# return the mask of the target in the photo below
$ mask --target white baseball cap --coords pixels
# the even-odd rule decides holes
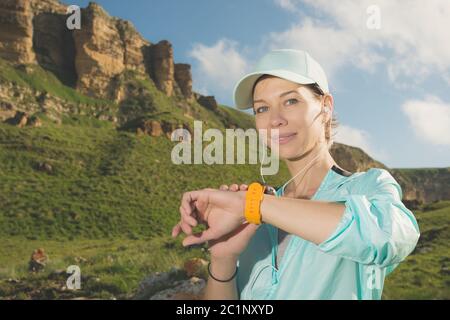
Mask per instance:
[[[329,93],[327,77],[323,69],[318,62],[311,57],[307,52],[301,50],[287,49],[276,49],[263,56],[257,63],[254,71],[246,75],[238,81],[234,88],[233,96],[236,108],[241,109],[247,109],[252,107],[253,101],[252,93],[253,87],[258,78],[265,74],[271,75],[301,84],[312,84],[316,83],[324,93]]]

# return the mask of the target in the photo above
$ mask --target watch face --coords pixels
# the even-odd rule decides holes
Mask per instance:
[[[273,189],[273,187],[269,185],[265,185],[264,193],[267,194],[272,195],[276,195],[276,191],[274,187]]]

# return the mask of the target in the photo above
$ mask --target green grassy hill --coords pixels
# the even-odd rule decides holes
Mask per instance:
[[[421,235],[419,242],[414,252],[390,275],[386,278],[385,287],[383,293],[383,299],[450,299],[450,201],[442,201],[429,204],[414,212],[420,227]]]
[[[214,186],[221,183],[244,182],[258,179],[259,167],[255,165],[176,165],[171,162],[171,149],[176,144],[165,137],[136,136],[132,133],[114,130],[107,122],[98,121],[89,125],[83,124],[83,119],[73,117],[70,124],[57,125],[50,122],[39,128],[19,128],[6,124],[0,124],[0,201],[1,205],[0,224],[0,236],[24,236],[30,239],[79,238],[98,238],[112,236],[124,236],[134,238],[142,236],[158,236],[169,230],[178,217],[179,200],[183,192],[200,188]],[[40,163],[51,165],[51,171],[41,171]],[[283,176],[288,176],[284,168]]]
[[[177,96],[167,97],[156,89],[152,81],[127,72],[121,79],[125,86],[141,92],[142,96],[131,96],[119,103],[86,97],[63,85],[50,73],[37,66],[14,67],[0,59],[0,85],[10,84],[21,93],[10,101],[42,119],[43,126],[21,128],[5,123],[0,123],[0,239],[3,244],[0,248],[0,298],[69,298],[75,296],[109,298],[131,298],[140,280],[154,271],[165,271],[172,266],[181,266],[184,260],[190,257],[208,257],[200,248],[188,249],[182,247],[179,239],[170,239],[170,230],[177,221],[180,196],[185,191],[228,183],[238,183],[259,180],[259,165],[174,165],[170,160],[171,149],[176,144],[163,135],[159,137],[141,136],[135,134],[134,121],[149,119],[191,127],[194,119],[204,120],[204,130],[209,127],[224,129],[231,126],[246,128],[253,127],[252,117],[239,111],[220,105],[214,112],[194,102],[188,103]],[[449,298],[449,250],[448,246],[450,207],[448,201],[426,206],[416,213],[423,234],[417,250],[387,279],[384,298]],[[68,292],[60,289],[66,276],[62,271],[70,264],[79,264],[82,269],[84,288],[78,292]],[[29,259],[33,249],[43,247],[51,259],[44,272],[32,275],[27,271]],[[43,94],[58,98],[57,102],[67,105],[74,113],[46,113],[39,109],[39,97]],[[280,174],[275,178],[268,178],[270,184],[277,185],[289,178],[286,168],[282,163]],[[98,120],[104,114],[117,116],[120,123]],[[60,118],[59,122],[54,121],[55,116]]]
[[[181,246],[180,239],[170,239],[170,230],[179,218],[179,201],[183,192],[204,187],[217,186],[222,183],[247,182],[259,178],[259,165],[173,165],[170,158],[170,152],[175,143],[164,137],[137,136],[135,133],[116,129],[111,122],[98,120],[90,116],[65,116],[61,125],[44,119],[44,126],[35,128],[31,127],[20,128],[0,122],[0,239],[3,244],[0,250],[0,298],[71,298],[79,296],[93,298],[131,298],[143,278],[153,272],[166,271],[173,266],[181,267],[184,261],[191,257],[208,257],[198,248],[188,250]],[[61,291],[67,277],[63,271],[71,264],[79,264],[83,273],[83,291]],[[33,274],[28,272],[28,262],[33,249],[43,247],[51,260],[43,273]],[[287,171],[283,166],[279,180],[287,178]],[[41,170],[43,162],[50,166],[52,170]],[[233,118],[235,112],[222,108]]]
[[[137,136],[135,124],[144,119],[152,119],[165,123],[193,128],[194,119],[203,120],[203,130],[210,128],[224,129],[231,125],[245,129],[253,126],[253,118],[248,114],[220,105],[217,110],[210,110],[195,102],[187,102],[178,96],[168,97],[158,90],[151,79],[140,77],[132,72],[126,72],[120,79],[122,85],[132,91],[128,98],[118,103],[86,97],[71,88],[65,86],[51,73],[36,65],[16,67],[0,59],[0,84],[11,84],[21,95],[9,97],[12,104],[27,103],[20,105],[20,109],[39,117],[43,123],[42,127],[27,127],[21,128],[0,122],[0,236],[23,236],[31,239],[80,238],[99,238],[109,236],[123,236],[133,238],[162,235],[176,221],[178,214],[178,200],[185,191],[223,183],[250,181],[259,178],[257,165],[226,165],[226,171],[222,165],[173,165],[170,157],[172,147],[176,144],[163,135],[159,137]],[[75,112],[54,114],[40,110],[39,97],[43,94],[56,98],[58,102],[66,105]],[[106,113],[117,116],[119,120],[117,124],[96,119]],[[288,173],[283,167],[280,179]],[[51,170],[41,170],[42,166],[50,166]],[[57,122],[53,121],[55,116],[61,119]]]

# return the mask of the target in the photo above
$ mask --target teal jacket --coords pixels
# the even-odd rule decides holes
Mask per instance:
[[[290,239],[277,271],[275,261],[277,250],[277,228],[268,224],[261,225],[238,260],[237,286],[239,298],[243,300],[254,299],[381,299],[385,277],[414,250],[420,235],[418,224],[413,214],[402,202],[402,191],[400,186],[386,169],[373,168],[365,172],[347,173],[334,166],[328,172],[311,200],[340,202],[345,204],[345,211],[337,227],[328,239],[317,245],[295,235]],[[276,195],[281,197],[283,190],[278,189]]]

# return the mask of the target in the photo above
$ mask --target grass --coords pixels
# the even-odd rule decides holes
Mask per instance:
[[[64,103],[88,106],[84,111],[78,107],[78,112],[92,112],[96,115],[101,114],[128,118],[146,118],[180,124],[188,124],[192,129],[194,119],[203,120],[205,128],[216,128],[223,129],[231,124],[237,127],[246,129],[254,126],[254,121],[251,115],[220,104],[216,112],[206,109],[195,101],[187,103],[182,97],[176,96],[169,97],[159,90],[150,78],[142,76],[131,70],[125,72],[120,80],[124,86],[130,86],[141,93],[137,96],[131,96],[118,104],[110,100],[90,97],[82,94],[73,88],[65,85],[52,73],[42,68],[38,65],[23,65],[18,67],[0,58],[0,83],[10,83],[18,87],[28,88],[35,92],[44,92],[54,97],[60,98]],[[185,115],[186,111],[181,108],[180,104],[188,105],[192,115],[189,117]],[[28,99],[35,102],[35,97],[31,95]],[[70,121],[71,116],[67,115],[65,120]]]
[[[179,201],[183,192],[204,187],[217,186],[223,183],[244,182],[259,179],[259,169],[258,165],[174,165],[170,158],[171,149],[176,144],[165,137],[137,136],[133,133],[116,130],[111,123],[87,117],[71,115],[64,118],[61,126],[44,119],[44,126],[36,128],[29,127],[19,128],[0,122],[0,238],[3,244],[0,250],[0,297],[16,299],[71,298],[78,297],[101,298],[129,298],[133,296],[140,281],[152,272],[167,270],[173,266],[179,266],[189,257],[205,257],[199,249],[186,250],[178,241],[169,238],[171,228],[179,219]],[[67,277],[62,271],[75,262],[77,257],[83,257],[88,261],[80,265],[82,271],[84,287],[81,291],[62,291]],[[30,274],[27,269],[31,253],[38,247],[43,247],[51,259],[44,273]],[[39,163],[45,163],[51,166],[51,171],[40,171]],[[280,182],[287,177],[287,169],[282,167]]]
[[[160,235],[177,221],[178,215],[178,202],[183,192],[190,190],[227,183],[251,181],[259,178],[259,167],[255,165],[174,165],[171,160],[171,149],[176,144],[165,137],[140,137],[128,132],[118,131],[106,125],[96,126],[64,124],[59,126],[50,122],[39,128],[20,128],[0,123],[0,200],[2,204],[0,218],[0,236],[23,236],[33,239],[51,239],[85,237],[98,238],[112,236],[146,237]],[[52,168],[50,172],[38,170],[41,163],[48,163]],[[287,170],[282,165],[280,181],[287,176]]]
[[[40,128],[19,128],[5,124],[0,124],[0,219],[0,235],[3,245],[0,250],[0,296],[8,298],[67,298],[80,296],[94,298],[131,298],[139,282],[150,273],[181,264],[185,258],[204,255],[201,251],[187,251],[175,240],[169,239],[170,229],[177,222],[179,198],[184,191],[225,183],[258,180],[258,166],[252,165],[218,165],[204,166],[189,165],[177,166],[170,161],[170,150],[176,144],[163,137],[139,137],[132,133],[115,130],[109,122],[75,118],[60,125],[48,121]],[[386,280],[383,299],[449,299],[449,231],[450,201],[428,204],[415,213],[419,222],[422,234],[417,250],[404,261]],[[53,276],[54,270],[63,270],[80,256],[89,261],[81,264],[85,287],[82,291],[62,291],[67,275]],[[32,251],[42,246],[51,257],[47,272],[35,274],[28,274],[27,264]],[[44,172],[37,169],[40,162],[50,163],[52,172]],[[279,181],[272,180],[273,185],[282,182],[287,176],[286,168],[282,167]],[[7,280],[18,279],[18,283]]]
[[[82,104],[100,106],[105,105],[110,106],[114,103],[108,100],[92,98],[81,94],[74,89],[63,84],[59,80],[54,74],[43,69],[37,65],[28,65],[17,68],[4,60],[0,59],[0,82],[9,82],[24,87],[28,87],[41,92],[46,92],[49,94],[67,101]]]
[[[176,221],[178,209],[177,201],[185,191],[210,186],[213,180],[215,184],[248,181],[258,179],[258,165],[226,165],[225,171],[223,165],[200,166],[192,165],[174,165],[171,160],[171,150],[176,143],[164,137],[137,137],[133,130],[117,130],[111,122],[99,120],[91,116],[75,114],[62,114],[62,125],[55,124],[43,114],[37,113],[45,125],[37,128],[19,128],[0,122],[0,198],[0,236],[22,236],[32,239],[48,239],[85,237],[96,238],[111,236],[123,236],[134,238],[159,235]],[[203,120],[203,130],[210,128],[224,129],[232,121],[237,127],[246,128],[254,121],[250,115],[222,106],[216,111],[207,110],[196,102],[189,103],[177,96],[168,97],[156,88],[152,80],[128,70],[120,79],[125,86],[130,86],[142,94],[143,101],[132,97],[112,109],[119,115],[133,119],[138,116],[178,124],[186,124],[192,128],[194,119]],[[16,67],[0,59],[0,80],[37,91],[44,91],[65,101],[92,104],[110,103],[110,101],[87,97],[64,85],[51,73],[35,65]],[[283,166],[280,180],[287,176],[287,170]],[[39,169],[43,165],[50,166],[51,170],[43,171]],[[184,107],[189,109],[192,117],[187,117]]]
[[[140,281],[154,271],[166,271],[173,266],[181,266],[184,260],[191,257],[206,257],[200,249],[184,249],[179,241],[169,238],[171,228],[178,220],[179,201],[183,192],[201,188],[259,180],[259,165],[174,165],[171,160],[171,150],[176,145],[165,137],[136,136],[132,130],[117,130],[113,123],[81,115],[64,115],[60,125],[54,123],[39,113],[44,126],[19,128],[0,122],[0,238],[3,244],[0,248],[0,298],[20,299],[24,298],[49,299],[83,297],[94,298],[132,298]],[[194,119],[203,120],[203,130],[210,128],[224,129],[232,124],[243,129],[253,127],[253,118],[248,114],[220,105],[216,111],[207,110],[195,102],[187,103],[178,97],[167,97],[156,88],[150,79],[142,78],[131,72],[125,74],[123,81],[144,91],[144,98],[130,98],[117,106],[106,100],[89,98],[62,84],[50,73],[36,66],[28,66],[26,71],[0,60],[0,82],[8,82],[46,92],[67,102],[95,106],[112,106],[108,112],[133,120],[139,117],[192,126]],[[416,212],[422,235],[417,248],[386,280],[383,299],[449,299],[449,231],[450,201],[429,204]],[[51,259],[44,272],[33,274],[28,273],[28,261],[33,250],[43,247]],[[82,272],[82,291],[63,290],[67,275],[63,272],[70,264],[79,264]],[[290,176],[282,162],[278,177],[267,177],[268,183],[278,186]],[[187,117],[185,107],[189,109],[191,115]],[[46,164],[47,170],[42,170],[42,164]],[[404,170],[408,176],[414,173]]]
[[[383,294],[383,299],[450,299],[450,201],[442,201],[424,206],[421,210],[415,212],[421,231],[421,236],[418,244],[414,252],[405,259],[393,273],[386,278]]]
[[[231,123],[240,128],[246,129],[254,127],[254,120],[253,116],[235,109],[222,105],[218,105],[218,110],[214,111],[205,108],[195,101],[187,102],[181,97],[175,95],[171,97],[166,96],[164,93],[157,89],[152,80],[142,76],[133,71],[127,71],[123,76],[122,80],[124,85],[132,88],[138,92],[144,92],[144,94],[136,96],[131,96],[120,103],[119,112],[119,117],[135,119],[145,118],[179,124],[186,124],[193,129],[193,120],[202,120],[205,128],[215,128],[222,129],[229,128]],[[189,109],[188,113],[185,108]],[[190,113],[190,116],[185,114]]]
[[[0,297],[11,299],[46,299],[71,298],[130,299],[135,297],[139,283],[149,274],[159,271],[166,271],[173,267],[182,267],[184,260],[195,257],[208,258],[205,252],[199,248],[186,249],[180,245],[181,238],[175,239],[169,238],[168,231],[161,236],[136,239],[110,237],[101,239],[47,240],[32,240],[22,237],[1,237],[2,245],[0,249]],[[421,238],[415,252],[406,258],[395,271],[386,278],[382,299],[450,299],[449,256],[449,224],[450,202],[436,202],[433,207],[415,213],[421,227]],[[37,248],[44,248],[49,257],[49,262],[44,272],[34,274],[28,272],[28,261],[32,251]],[[81,268],[82,284],[81,290],[63,290],[68,276],[65,272],[67,266],[76,264]]]
[[[36,240],[29,240],[19,237],[2,239],[3,244],[0,250],[0,298],[9,299],[70,299],[74,298],[105,299],[132,299],[136,295],[140,282],[151,273],[165,271],[173,267],[182,267],[185,260],[194,257],[206,258],[205,254],[200,248],[188,249],[181,246],[180,241],[164,237],[135,240],[114,238],[106,239],[78,239],[74,241]],[[49,259],[44,271],[36,273],[28,273],[28,261],[32,251],[37,248],[44,248]],[[81,275],[81,290],[66,290],[66,281],[69,276],[66,272],[69,265],[76,265],[80,267]]]

